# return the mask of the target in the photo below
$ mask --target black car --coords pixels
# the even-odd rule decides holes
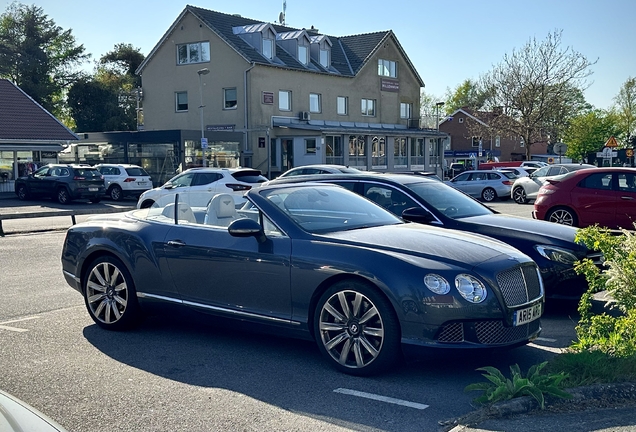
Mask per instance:
[[[315,340],[326,359],[341,371],[362,376],[393,366],[403,349],[412,353],[423,347],[450,348],[478,348],[511,347],[527,343],[539,335],[544,293],[539,269],[531,259],[514,248],[493,239],[406,222],[368,200],[333,184],[297,184],[250,189],[245,195],[246,204],[237,211],[232,195],[221,193],[213,197],[203,218],[177,196],[151,207],[117,215],[95,216],[68,229],[62,252],[62,270],[67,283],[83,294],[89,315],[102,328],[120,330],[135,325],[142,312],[159,305],[165,314],[168,306],[235,319],[260,330],[272,329],[275,333]]]
[[[276,184],[303,181],[314,181],[335,183],[370,199],[407,220],[447,228],[455,229],[488,236],[509,244],[532,258],[540,268],[546,290],[546,296],[554,298],[579,299],[588,286],[584,276],[576,274],[572,264],[581,259],[587,257],[600,264],[601,254],[590,251],[584,246],[575,242],[576,229],[546,222],[500,214],[461,192],[441,182],[423,177],[386,173],[388,174],[366,174],[346,175],[330,174],[319,176],[309,176],[302,179],[274,179],[269,184]]]
[[[39,197],[49,197],[63,204],[67,204],[76,199],[86,198],[95,203],[99,202],[105,194],[104,177],[98,170],[90,166],[67,164],[50,164],[36,170],[33,174],[15,179],[15,192],[19,199],[24,200]]]

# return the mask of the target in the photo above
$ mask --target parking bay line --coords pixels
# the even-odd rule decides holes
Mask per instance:
[[[429,407],[429,405],[422,404],[399,399],[384,396],[342,388],[332,390],[337,393],[355,396],[393,404],[404,406],[421,410],[425,409]]]
[[[34,317],[29,317],[20,319],[7,321],[0,323],[0,329],[16,332],[25,332],[29,330],[27,329],[23,329],[4,325],[9,324],[26,321],[30,320],[37,319],[40,317],[38,316],[32,316]]]

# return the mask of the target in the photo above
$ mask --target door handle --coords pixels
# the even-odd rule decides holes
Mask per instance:
[[[169,246],[176,247],[176,248],[186,246],[186,243],[180,240],[171,240],[167,242],[168,247]]]
[[[621,196],[621,199],[626,200],[633,200],[634,198],[630,196]]]

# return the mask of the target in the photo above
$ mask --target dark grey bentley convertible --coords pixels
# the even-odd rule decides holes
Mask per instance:
[[[123,329],[135,324],[144,311],[157,304],[170,304],[191,310],[274,327],[277,332],[314,339],[325,356],[338,370],[364,376],[385,369],[397,361],[402,349],[431,346],[462,348],[518,346],[538,337],[544,298],[542,281],[535,263],[527,256],[501,242],[463,232],[407,223],[370,201],[343,188],[326,184],[296,184],[252,189],[246,194],[247,204],[237,211],[231,195],[217,194],[206,208],[191,208],[177,197],[174,201],[122,214],[96,217],[72,227],[67,234],[62,253],[63,274],[70,285],[83,294],[89,314],[98,325],[107,329]]]

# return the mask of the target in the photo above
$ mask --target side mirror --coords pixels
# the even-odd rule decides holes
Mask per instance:
[[[228,227],[229,234],[235,237],[247,237],[254,236],[260,244],[266,241],[266,237],[259,223],[251,219],[247,218],[242,218],[233,221]]]
[[[165,189],[171,189],[173,188],[173,184],[169,181],[167,182],[163,185],[164,190]]]
[[[425,224],[429,224],[437,219],[428,211],[420,207],[413,207],[405,209],[402,213],[402,218],[407,221]]]

